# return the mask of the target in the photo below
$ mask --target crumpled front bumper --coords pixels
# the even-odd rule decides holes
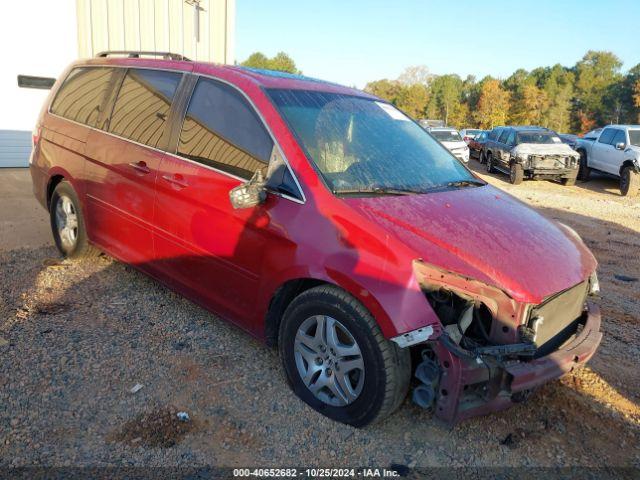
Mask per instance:
[[[507,360],[497,366],[490,362],[458,358],[441,344],[435,349],[441,364],[445,366],[441,379],[435,411],[436,416],[450,423],[456,423],[462,420],[504,409],[525,398],[531,390],[563,375],[583,365],[593,356],[601,341],[603,335],[600,331],[601,317],[599,306],[589,302],[584,313],[586,317],[582,330],[569,342],[547,356],[527,361]]]
[[[544,357],[527,362],[522,362],[509,366],[505,369],[512,377],[510,388],[512,393],[520,392],[532,389],[561,376],[584,364],[592,358],[602,339],[602,335],[600,331],[601,315],[598,305],[590,304],[587,313],[587,320],[582,330],[571,342],[552,353]]]

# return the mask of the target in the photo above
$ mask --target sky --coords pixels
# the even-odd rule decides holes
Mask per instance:
[[[432,74],[456,73],[463,78],[470,74],[480,79],[488,74],[504,79],[519,68],[531,69],[560,63],[565,66],[573,66],[589,50],[608,50],[616,54],[623,62],[623,72],[640,62],[640,0],[525,0],[444,1],[426,0],[274,0],[236,0],[236,57],[239,63],[257,50],[271,56],[280,51],[287,52],[306,75],[361,88],[369,81],[385,78],[396,79],[408,65],[426,65]]]

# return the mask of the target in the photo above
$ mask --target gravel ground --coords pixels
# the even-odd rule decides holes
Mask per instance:
[[[590,365],[540,389],[528,401],[509,410],[465,422],[451,429],[433,420],[431,415],[406,401],[397,413],[382,423],[359,430],[329,421],[306,406],[287,389],[276,352],[127,266],[104,256],[90,261],[62,261],[53,247],[0,248],[0,466],[44,465],[51,466],[174,466],[178,465],[259,466],[405,465],[414,468],[437,466],[640,466],[640,333],[640,282],[629,277],[640,277],[640,202],[620,198],[614,180],[601,179],[571,188],[548,182],[528,182],[513,188],[504,177],[481,174],[492,183],[578,230],[600,261],[604,341]],[[188,423],[175,420],[179,410],[190,415]],[[137,383],[143,386],[135,394],[130,391]]]

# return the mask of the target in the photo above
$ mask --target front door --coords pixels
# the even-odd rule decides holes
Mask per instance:
[[[258,290],[264,252],[270,238],[279,234],[271,223],[272,210],[277,208],[281,198],[270,195],[265,203],[249,209],[234,210],[229,200],[229,191],[248,179],[259,169],[266,169],[273,146],[271,138],[251,105],[233,87],[201,77],[195,86],[179,137],[176,155],[168,155],[161,165],[157,183],[155,222],[157,229],[155,240],[157,260],[165,281],[189,296],[233,320],[251,316]]]
[[[610,155],[612,147],[611,142],[615,134],[615,129],[611,128],[605,128],[598,138],[598,139],[594,141],[591,152],[588,158],[589,166],[598,170],[607,171],[608,157]]]
[[[615,129],[615,132],[608,148],[606,154],[603,158],[602,170],[613,175],[619,175],[621,166],[627,157],[624,151],[627,145],[626,132],[620,129]],[[623,143],[624,147],[621,149],[616,148],[616,145]]]

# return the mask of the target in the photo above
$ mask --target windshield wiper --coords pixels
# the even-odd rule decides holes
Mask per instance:
[[[386,195],[407,195],[420,194],[425,192],[421,190],[417,190],[401,188],[373,187],[369,188],[361,188],[333,190],[333,194],[363,194]]]
[[[448,182],[445,186],[452,187],[457,187],[462,188],[469,187],[482,186],[486,185],[486,183],[478,180],[461,180],[457,181]]]

